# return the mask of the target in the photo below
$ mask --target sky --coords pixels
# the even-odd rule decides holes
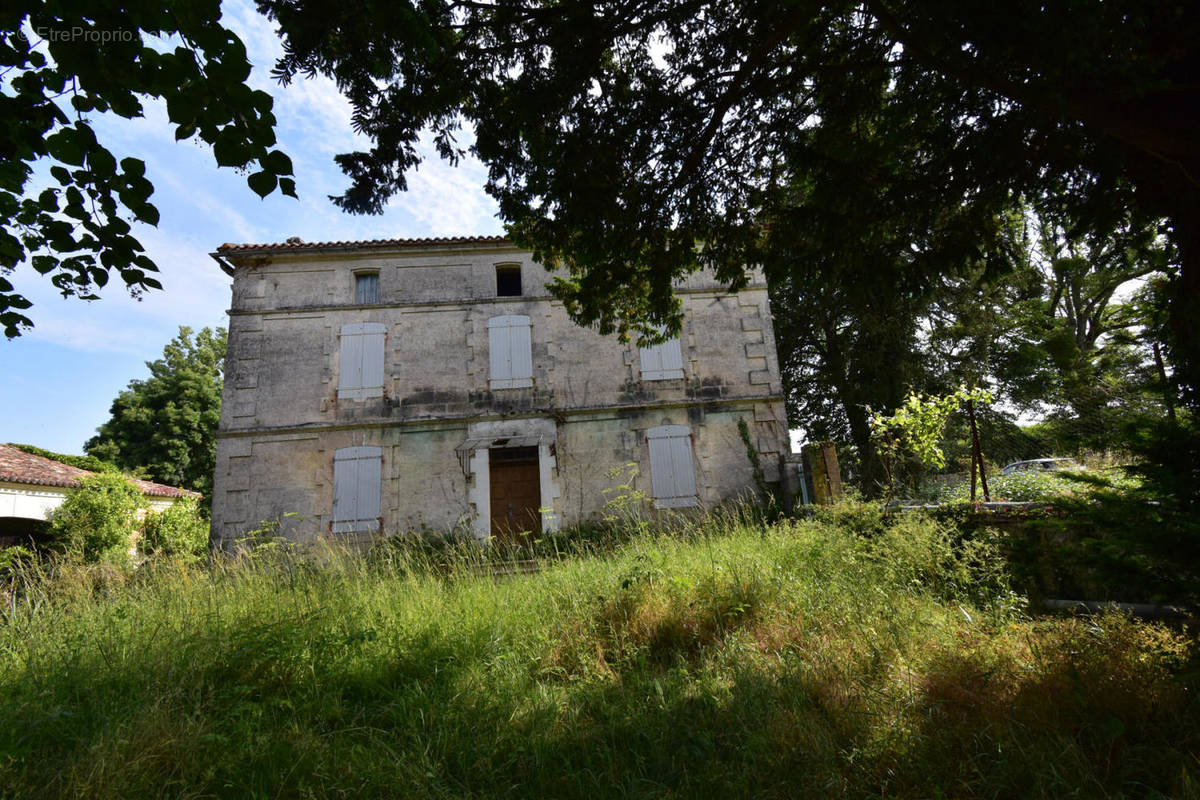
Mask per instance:
[[[275,193],[261,200],[234,169],[218,168],[208,145],[176,141],[163,104],[144,99],[145,116],[137,120],[93,116],[98,137],[118,160],[129,155],[143,159],[161,217],[158,227],[135,224],[134,234],[160,268],[163,291],[147,292],[139,301],[128,297],[116,275],[93,302],[62,298],[48,281],[23,265],[8,279],[35,305],[25,313],[34,320],[34,330],[0,345],[0,442],[28,443],[56,452],[77,454],[108,416],[111,402],[131,380],[148,378],[147,362],[158,358],[182,325],[195,329],[227,325],[225,312],[230,303],[230,281],[208,254],[225,242],[280,242],[297,235],[306,241],[503,234],[495,203],[484,193],[485,169],[470,158],[451,168],[427,144],[425,161],[409,178],[409,191],[394,198],[381,216],[352,216],[337,209],[327,198],[344,190],[348,181],[332,160],[336,154],[365,148],[367,140],[356,137],[350,123],[350,107],[329,79],[298,79],[285,88],[275,83],[268,73],[283,50],[271,24],[246,2],[223,2],[223,22],[243,39],[253,68],[250,84],[274,95],[279,147],[293,158],[299,201]]]

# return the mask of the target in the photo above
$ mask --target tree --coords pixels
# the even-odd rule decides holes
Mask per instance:
[[[793,178],[787,186],[764,196],[760,218],[765,222],[762,241],[777,327],[781,365],[792,413],[814,438],[842,440],[852,444],[863,487],[870,491],[888,484],[870,427],[871,409],[896,409],[910,391],[933,390],[936,380],[921,334],[925,319],[946,282],[965,274],[991,275],[1010,269],[1010,228],[1005,210],[1014,201],[1002,181],[982,193],[950,177],[953,155],[947,150],[931,152],[922,142],[954,139],[952,119],[916,115],[904,97],[909,88],[893,83],[885,52],[876,54],[873,88],[868,89],[865,62],[816,75],[809,90],[822,110],[821,124],[791,133],[783,165]],[[952,385],[968,376],[958,375],[947,380]]]
[[[146,364],[151,374],[148,379],[131,381],[112,403],[109,419],[85,445],[85,453],[116,464],[124,470],[142,469],[151,480],[199,491],[210,499],[215,461],[215,434],[220,416],[223,368],[226,344],[226,330],[204,328],[193,338],[191,328],[180,327],[178,336],[165,347],[161,359]]]
[[[1131,420],[1154,421],[1174,413],[1175,391],[1162,356],[1165,335],[1159,294],[1177,270],[1177,254],[1155,221],[1128,216],[1103,230],[1084,228],[1052,203],[1043,202],[1038,209],[1023,208],[1016,222],[1026,233],[1014,237],[1013,268],[996,281],[979,272],[948,281],[936,293],[923,326],[928,332],[922,353],[931,370],[955,380],[986,381],[997,387],[1007,404],[1027,414],[1050,417],[1054,428],[1067,436],[1060,446],[1104,449],[1122,446],[1121,428]]]
[[[1145,304],[1117,298],[1118,291],[1150,276],[1169,278],[1175,265],[1174,250],[1163,242],[1154,225],[1126,220],[1118,228],[1104,231],[1072,231],[1061,220],[1043,215],[1040,220],[1040,257],[1033,262],[1044,289],[1041,296],[1013,309],[1025,336],[1037,344],[1049,357],[1043,362],[1048,373],[1041,399],[1070,410],[1076,418],[1085,418],[1101,429],[1114,427],[1115,417],[1139,410],[1133,406],[1148,404],[1144,389],[1152,379],[1148,373],[1149,349],[1142,346],[1150,310]],[[1013,384],[1022,379],[1014,375]]]
[[[245,84],[251,70],[242,41],[220,23],[219,0],[178,3],[137,0],[119,5],[78,0],[55,0],[51,2],[7,4],[0,13],[0,233],[0,323],[10,339],[34,324],[24,313],[32,304],[6,277],[25,259],[65,295],[94,300],[114,270],[133,295],[162,286],[154,275],[159,270],[132,233],[131,221],[157,225],[160,213],[150,201],[153,188],[141,159],[114,155],[97,138],[90,120],[94,115],[109,113],[129,119],[143,116],[143,98],[162,98],[178,141],[195,137],[212,146],[217,165],[249,170],[248,186],[262,197],[276,189],[295,197],[291,161],[275,144],[272,96]]]
[[[889,497],[895,494],[897,475],[903,458],[907,455],[912,457],[920,468],[938,470],[946,466],[946,458],[941,445],[950,415],[966,405],[974,417],[973,403],[990,403],[994,396],[987,390],[960,386],[955,392],[942,396],[926,396],[919,394],[910,394],[891,416],[876,411],[871,417],[872,436],[878,441],[882,459],[886,467],[889,484]],[[974,484],[975,462],[972,466],[972,484]],[[974,499],[974,485],[972,485],[972,499]],[[975,450],[981,462],[983,457]]]
[[[1200,89],[1193,80],[1200,68],[1200,6],[1175,0],[1094,1],[870,0],[856,2],[730,4],[699,0],[648,3],[426,0],[420,3],[334,4],[312,0],[259,0],[259,8],[280,23],[286,52],[276,71],[284,81],[301,72],[331,76],[354,105],[354,124],[375,143],[371,150],[337,157],[351,185],[335,202],[351,212],[379,212],[419,159],[414,144],[429,129],[442,155],[453,160],[465,151],[456,138],[464,119],[475,128],[473,151],[489,167],[489,186],[513,235],[548,265],[566,267],[555,289],[577,320],[608,330],[650,332],[654,323],[678,324],[679,306],[671,300],[670,281],[705,265],[737,287],[745,265],[769,263],[762,235],[765,200],[795,182],[801,164],[787,155],[798,133],[824,124],[830,98],[815,91],[821,77],[843,70],[849,91],[878,91],[880,62],[910,120],[944,119],[944,126],[911,126],[913,145],[948,166],[939,178],[982,193],[1075,194],[1080,214],[1113,219],[1132,202],[1147,215],[1166,217],[1184,265],[1173,289],[1171,354],[1191,388],[1200,388],[1200,198],[1196,176],[1200,174]],[[893,187],[929,179],[920,171],[879,176]]]

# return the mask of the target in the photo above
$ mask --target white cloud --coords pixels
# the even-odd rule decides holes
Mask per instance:
[[[281,86],[269,75],[277,60],[284,55],[282,44],[272,23],[247,2],[227,0],[223,5],[223,22],[238,35],[246,46],[248,58],[253,66],[249,85],[272,94],[276,102],[274,111],[284,131],[293,135],[280,135],[281,140],[299,140],[303,150],[331,155],[363,147],[367,141],[354,133],[351,124],[352,107],[330,79],[320,76],[309,79],[298,75],[288,86]]]
[[[496,216],[498,210],[494,200],[482,191],[486,180],[485,168],[478,160],[469,155],[461,159],[458,166],[452,166],[438,155],[428,135],[422,137],[418,150],[423,159],[419,167],[408,174],[408,191],[393,198],[389,205],[406,211],[416,224],[410,224],[404,234],[412,236],[493,234],[501,232],[502,228]]]

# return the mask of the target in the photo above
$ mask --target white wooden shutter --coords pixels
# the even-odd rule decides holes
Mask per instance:
[[[339,396],[350,390],[359,389],[362,385],[362,360],[363,336],[347,331],[354,326],[347,325],[342,328],[340,343],[339,381]]]
[[[676,337],[660,344],[640,348],[641,370],[642,380],[658,380],[678,378],[684,378],[681,344],[680,338]]]
[[[334,496],[332,514],[335,531],[339,524],[351,521],[357,518],[357,460],[352,458],[344,458],[344,451],[340,451],[335,455],[334,468]]]
[[[694,506],[698,504],[690,431],[687,426],[667,425],[649,429],[647,435],[650,457],[651,489],[656,508]]]
[[[659,345],[663,371],[668,378],[683,378],[683,361],[680,338],[677,337]]]
[[[334,499],[332,513],[332,529],[334,533],[378,529],[381,510],[381,483],[382,479],[381,458],[381,447],[359,446],[336,450],[334,462]]]
[[[361,375],[362,387],[367,390],[378,390],[378,395],[382,395],[384,372],[385,326],[379,323],[376,330],[365,332],[361,337],[363,341]]]
[[[531,328],[530,317],[522,315],[507,315],[491,318],[488,322],[489,339],[490,389],[528,387],[532,386]]]
[[[694,505],[697,496],[691,438],[689,432],[679,436],[675,436],[668,439],[674,485],[674,498],[686,505]]]
[[[383,396],[384,357],[386,326],[380,323],[355,323],[341,326],[338,398],[361,399]]]
[[[650,467],[652,488],[652,497],[657,501],[672,497],[674,493],[674,474],[669,444],[670,440],[666,438],[649,438]]]

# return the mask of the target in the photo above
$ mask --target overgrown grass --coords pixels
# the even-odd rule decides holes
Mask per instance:
[[[1138,494],[1142,488],[1142,482],[1135,474],[1119,466],[1101,468],[1086,468],[1059,470],[1028,470],[1005,474],[995,471],[989,474],[988,480],[991,499],[995,501],[1024,502],[1053,501],[1072,498],[1089,499],[1099,487],[1109,491]],[[930,482],[920,498],[934,502],[962,502],[970,498],[970,473],[939,476]],[[977,500],[983,501],[981,484],[977,481]]]
[[[303,557],[279,548],[205,568],[161,560],[134,573],[69,564],[18,572],[0,628],[0,795],[48,797],[496,797],[751,796],[774,797],[1196,797],[1200,729],[1193,655],[1186,635],[1112,615],[1089,619],[1027,620],[992,549],[920,517],[887,518],[869,506],[766,528],[729,519],[615,544],[611,552],[556,561],[536,575],[495,577],[477,549],[438,553],[392,546],[371,554],[327,553]]]

